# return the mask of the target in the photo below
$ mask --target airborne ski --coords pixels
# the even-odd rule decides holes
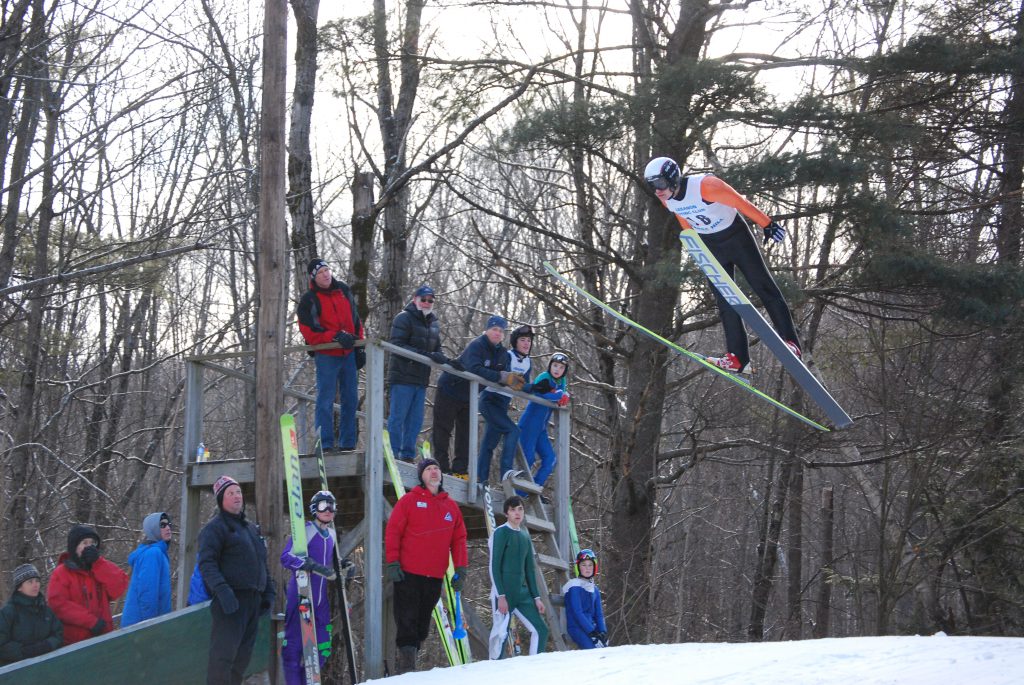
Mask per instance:
[[[793,352],[740,289],[706,246],[696,231],[691,228],[680,231],[679,237],[684,249],[731,307],[775,355],[801,388],[819,405],[836,427],[845,428],[853,423],[852,419],[831,395],[819,380]]]
[[[333,565],[337,580],[335,585],[339,611],[341,618],[347,665],[351,685],[355,685],[359,682],[357,672],[355,656],[355,646],[352,631],[347,594],[345,569],[342,565],[343,559],[338,543],[337,531],[333,520],[328,527],[331,536],[334,540],[334,554]],[[329,491],[325,462],[322,447],[322,442],[318,438],[316,452],[321,485],[321,490]]]
[[[301,481],[301,473],[294,417],[286,413],[281,416],[280,420],[292,539],[291,553],[297,557],[303,558],[307,556],[307,540]],[[302,637],[303,667],[307,685],[321,682],[320,666],[310,579],[306,570],[298,569],[294,571],[299,599],[300,632]]]
[[[830,431],[827,427],[816,422],[768,395],[737,376],[707,361],[704,356],[686,349],[648,329],[581,288],[561,274],[549,263],[549,262],[544,261],[543,266],[553,277],[617,319],[652,339],[665,345],[674,351],[696,362],[779,409],[810,426],[822,431]]]
[[[454,666],[463,664],[456,641],[453,636],[453,628],[445,607],[443,595],[438,601],[433,610],[433,615],[445,653],[450,665]],[[390,474],[396,497],[400,498],[406,494],[405,487],[398,469],[391,445],[389,432],[384,428],[383,433],[383,446],[386,465]]]

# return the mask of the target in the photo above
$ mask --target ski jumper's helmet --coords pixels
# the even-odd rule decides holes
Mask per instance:
[[[584,560],[589,560],[593,562],[594,566],[594,576],[598,575],[598,562],[596,554],[593,550],[588,548],[580,550],[576,557],[576,571],[578,576],[580,574],[579,567],[580,562]]]
[[[655,190],[668,189],[675,191],[678,186],[680,180],[681,174],[680,168],[675,161],[667,157],[658,157],[651,160],[647,165],[644,171],[644,176],[647,183]]]
[[[565,369],[561,378],[566,378],[569,374],[569,359],[566,354],[558,352],[553,354],[549,361],[547,368],[547,372],[553,378],[555,377],[551,372],[551,365],[556,362],[564,364]]]
[[[309,512],[315,517],[317,513],[324,511],[336,511],[336,500],[332,493],[323,489],[312,496],[309,503]]]
[[[515,350],[517,342],[521,337],[527,337],[532,340],[534,337],[534,333],[531,326],[527,325],[521,325],[512,332],[510,337],[511,349]]]

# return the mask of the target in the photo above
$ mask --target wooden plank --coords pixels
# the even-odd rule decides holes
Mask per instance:
[[[229,475],[240,483],[253,483],[255,475],[255,460],[251,458],[192,463],[188,465],[190,487],[209,487],[222,475]],[[362,476],[364,468],[362,451],[325,453],[325,466],[329,478]],[[316,455],[300,455],[301,476],[303,480],[315,480],[319,482],[319,473]]]
[[[209,652],[211,623],[209,601],[94,638],[68,646],[46,655],[22,661],[0,668],[0,681],[7,685],[39,685],[43,683],[59,683],[76,680],[75,675],[108,683],[144,683],[148,685],[176,685],[205,682]],[[271,623],[268,615],[260,620],[259,630],[247,675],[267,670],[270,654],[269,650]]]
[[[569,571],[569,564],[564,560],[558,557],[553,556],[541,553],[538,552],[536,555],[538,562],[548,567],[555,568],[564,571]]]
[[[556,533],[556,529],[554,524],[550,522],[533,516],[528,514],[524,519],[524,523],[529,529],[552,534]]]

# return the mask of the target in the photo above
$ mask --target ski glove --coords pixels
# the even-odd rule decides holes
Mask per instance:
[[[462,362],[458,359],[448,359],[448,365],[455,370],[461,372],[465,372],[465,367]]]
[[[546,394],[551,392],[554,390],[554,386],[550,379],[544,378],[534,383],[532,389],[535,394]]]
[[[448,363],[448,359],[443,353],[439,351],[429,353],[428,357],[434,362],[438,364],[444,364]]]
[[[401,568],[400,562],[397,561],[391,562],[385,565],[385,577],[392,582],[400,582],[405,579],[405,575]]]
[[[51,650],[46,640],[42,640],[22,645],[22,652],[23,658],[30,658],[42,655],[47,653]]]
[[[216,598],[224,614],[229,615],[235,613],[239,608],[239,603],[233,591],[229,588],[219,590],[216,594]]]
[[[505,385],[516,391],[522,390],[525,384],[525,379],[523,375],[515,372],[509,372],[501,371],[501,384]]]
[[[95,546],[88,546],[83,551],[80,557],[81,560],[85,569],[89,569],[97,561],[100,556],[99,549]]]
[[[366,363],[366,353],[364,348],[361,347],[354,350],[356,369],[358,370],[363,368]]]
[[[334,337],[334,341],[338,343],[342,350],[351,350],[354,346],[355,338],[352,334],[345,331],[339,331]]]
[[[465,578],[468,568],[464,566],[455,567],[455,573],[452,579],[451,584],[452,589],[457,592],[461,592],[464,586]]]
[[[107,624],[103,618],[99,618],[89,631],[94,635],[100,635],[105,629]]]
[[[302,563],[301,570],[314,573],[332,581],[336,579],[336,575],[333,569],[327,567],[315,561],[311,557],[306,557]]]
[[[346,580],[350,580],[355,577],[357,570],[356,564],[347,558],[343,558],[340,563],[340,569],[344,573]]]
[[[559,407],[564,407],[568,405],[570,400],[570,395],[565,391],[559,399],[558,399],[557,403]]]
[[[771,242],[782,242],[786,233],[786,229],[773,219],[767,226],[762,229],[764,234],[764,245],[767,246]]]

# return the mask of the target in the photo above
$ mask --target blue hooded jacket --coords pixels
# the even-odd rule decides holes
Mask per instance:
[[[171,612],[171,590],[170,567],[167,543],[160,538],[160,519],[164,516],[163,512],[156,512],[146,516],[143,522],[143,529],[146,539],[127,558],[132,570],[120,626],[125,627]]]

